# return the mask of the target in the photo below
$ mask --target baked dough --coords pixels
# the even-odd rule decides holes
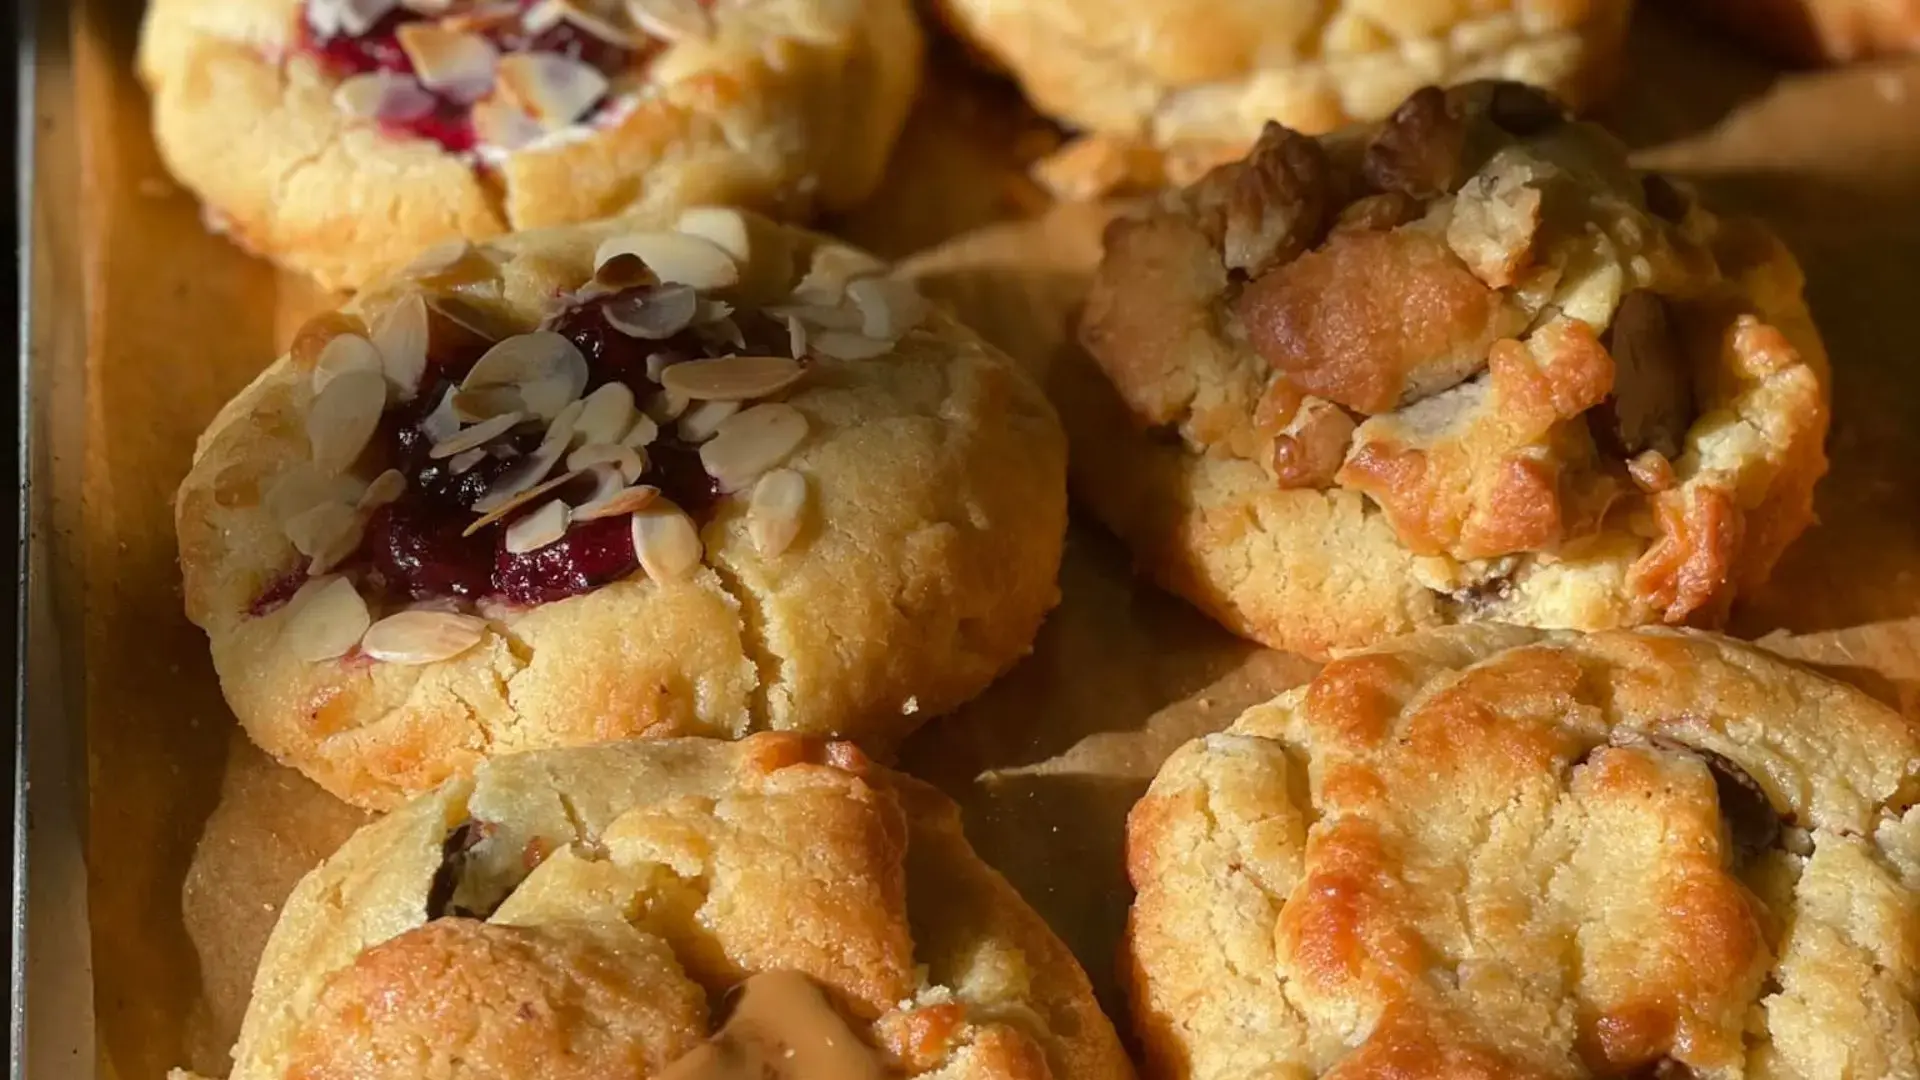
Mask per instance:
[[[1053,603],[1066,519],[1064,436],[1044,395],[1014,364],[849,249],[734,211],[698,209],[677,220],[751,251],[736,262],[698,234],[628,221],[525,234],[431,256],[428,270],[384,281],[304,329],[292,349],[222,411],[203,438],[176,505],[187,614],[207,631],[228,703],[260,746],[347,801],[383,809],[497,753],[642,736],[737,736],[768,729],[846,736],[880,752],[919,723],[972,697],[1023,654]],[[522,345],[554,346],[556,331],[528,333],[542,319],[604,356],[589,369],[565,339],[522,384],[478,389],[478,407],[534,412],[480,450],[429,459],[420,438],[448,448],[495,421],[436,426],[481,382],[482,366],[449,380],[495,337],[489,357]],[[712,320],[655,343],[576,316],[680,287],[604,285],[608,275],[653,278],[628,251],[641,247],[671,281],[741,267],[737,284],[696,290],[677,317]],[[736,354],[744,341],[750,378],[776,377],[740,401],[683,398],[676,364],[650,375],[631,349]],[[368,403],[341,405],[365,356],[385,367]],[[624,385],[634,392],[611,429],[586,408]],[[428,296],[427,363],[401,328]],[[499,492],[518,493],[507,517],[483,528],[479,514]],[[411,349],[414,392],[403,402],[391,355]],[[595,372],[563,388],[578,400],[554,414],[553,382]],[[733,361],[702,361],[708,372],[742,371]],[[600,392],[611,371],[626,381]]]
[[[138,67],[152,95],[155,138],[167,167],[204,201],[210,220],[252,250],[312,276],[329,288],[358,287],[436,242],[591,220],[634,209],[665,209],[703,202],[749,205],[793,217],[855,205],[875,187],[918,84],[923,41],[907,0],[711,0],[704,27],[672,42],[641,34],[630,64],[613,72],[601,101],[577,123],[562,123],[517,149],[506,136],[458,154],[427,138],[397,137],[337,105],[341,71],[316,62],[303,21],[320,0],[156,0],[147,7]],[[327,6],[391,9],[393,0],[326,0]],[[644,5],[702,11],[705,0]],[[609,0],[585,0],[585,7],[620,8]]]
[[[1920,52],[1920,0],[1694,0],[1694,6],[1778,55],[1802,62],[1847,62],[1869,57]]]
[[[1828,420],[1825,355],[1803,302],[1800,269],[1773,236],[1750,222],[1716,219],[1672,183],[1630,170],[1622,147],[1597,126],[1565,120],[1553,102],[1517,83],[1421,90],[1384,123],[1313,140],[1273,125],[1248,157],[1112,226],[1080,332],[1098,366],[1068,365],[1059,399],[1075,444],[1074,475],[1090,508],[1132,546],[1144,570],[1237,632],[1278,648],[1318,655],[1430,626],[1471,620],[1588,630],[1653,622],[1714,624],[1808,524]]]
[[[230,1080],[312,1078],[649,1077],[705,1040],[722,993],[758,972],[797,972],[827,990],[852,1028],[898,1076],[968,1080],[1120,1080],[1132,1072],[1075,959],[1005,881],[978,860],[962,835],[957,808],[931,787],[868,764],[854,748],[766,732],[743,741],[671,740],[544,752],[499,759],[361,830],[294,890],[262,957]]]
[[[1116,146],[1171,150],[1173,179],[1185,183],[1179,158],[1197,147],[1226,146],[1232,154],[1245,150],[1269,120],[1315,135],[1351,122],[1381,119],[1420,86],[1489,78],[1511,79],[1548,87],[1578,105],[1594,100],[1611,80],[1631,8],[1630,0],[1221,0],[1172,4],[1150,0],[938,0],[949,24],[1011,72],[1042,111],[1099,136],[1042,169],[1052,186],[1081,194],[1115,186],[1130,171],[1113,161]]]
[[[1694,1078],[1705,1080],[1920,1077],[1920,728],[1865,695],[1744,645],[1701,633],[1653,629],[1584,635],[1476,626],[1432,633],[1331,662],[1313,682],[1245,713],[1228,731],[1190,742],[1169,759],[1129,819],[1128,867],[1137,891],[1127,941],[1134,1011],[1150,1075],[1210,1080],[1229,1077]]]

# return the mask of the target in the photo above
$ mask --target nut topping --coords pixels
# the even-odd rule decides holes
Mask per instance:
[[[481,422],[509,412],[525,412],[526,404],[517,388],[506,386],[494,386],[475,389],[455,390],[451,397],[453,414],[461,423],[468,424]]]
[[[412,665],[430,664],[451,659],[467,651],[480,642],[485,634],[486,622],[475,617],[442,611],[411,610],[394,613],[367,628],[360,640],[362,650],[375,659],[389,663]]]
[[[731,255],[710,240],[679,232],[643,232],[614,236],[601,243],[595,255],[596,273],[614,259],[624,255],[636,257],[664,283],[689,285],[697,289],[720,289],[736,284],[740,279],[740,268]]]
[[[288,617],[280,632],[280,640],[296,658],[306,662],[319,662],[343,656],[358,643],[369,627],[370,616],[365,602],[348,579],[339,576],[315,577],[302,585],[287,605]]]
[[[1460,115],[1454,111],[1444,90],[1430,86],[1415,92],[1389,117],[1366,148],[1361,169],[1367,181],[1376,191],[1404,193],[1417,199],[1428,199],[1451,192],[1460,181],[1466,145],[1466,126]]]
[[[746,410],[720,423],[713,439],[700,447],[702,466],[719,482],[723,491],[732,492],[744,489],[766,471],[782,463],[805,440],[809,425],[803,412],[783,403],[765,403]]]
[[[335,107],[348,116],[366,120],[404,123],[422,118],[435,110],[434,97],[409,77],[398,73],[378,71],[354,75],[342,81],[335,89],[333,99]]]
[[[490,41],[478,34],[448,29],[432,22],[418,21],[401,24],[396,31],[398,43],[413,65],[415,75],[421,84],[458,102],[469,103],[484,97],[492,90],[499,53]]]
[[[661,582],[684,580],[701,564],[703,548],[695,523],[678,507],[661,498],[634,513],[632,519],[632,539],[637,558],[649,577]]]
[[[435,460],[449,458],[465,451],[477,448],[506,433],[525,418],[525,414],[515,411],[499,415],[467,428],[431,447],[429,457]]]
[[[695,0],[626,0],[626,10],[632,21],[649,35],[670,43],[677,43],[688,40],[705,40],[711,38],[715,31],[711,13]]]
[[[371,339],[379,353],[383,369],[396,400],[409,401],[415,396],[426,368],[429,333],[428,314],[424,298],[419,292],[409,292],[393,304],[372,324]]]
[[[891,352],[894,348],[894,342],[868,337],[859,333],[835,330],[827,330],[811,337],[810,346],[813,352],[834,359],[845,361],[856,361],[873,359]]]
[[[638,296],[627,297],[608,303],[603,309],[603,315],[613,328],[633,337],[651,340],[663,340],[681,332],[694,322],[699,309],[699,298],[695,289],[685,284],[669,284],[655,287]]]
[[[270,516],[284,530],[290,520],[324,503],[354,504],[362,498],[364,490],[358,480],[352,476],[327,472],[302,462],[281,474],[265,494],[264,504]]]
[[[642,453],[632,448],[618,445],[589,443],[573,451],[566,459],[566,466],[570,472],[582,472],[595,466],[606,465],[615,466],[628,483],[635,482],[647,467],[647,459]]]
[[[681,394],[694,401],[741,401],[768,396],[790,387],[804,375],[804,368],[793,358],[776,356],[730,356],[711,359],[694,360],[669,366],[662,371],[661,384],[666,390]]]
[[[461,535],[470,536],[510,515],[523,506],[563,486],[580,477],[581,473],[568,472],[520,492],[491,509],[466,527]]]
[[[344,472],[361,455],[377,428],[386,402],[387,387],[386,378],[376,369],[348,371],[329,380],[313,400],[306,422],[313,462],[323,470],[334,473]]]
[[[611,382],[598,388],[582,400],[582,407],[572,425],[571,434],[577,440],[587,444],[619,442],[629,431],[636,417],[632,391],[623,383]]]
[[[382,371],[381,355],[370,341],[356,334],[341,334],[328,341],[315,360],[312,378],[315,390],[320,391],[336,377],[350,371]]]
[[[569,507],[556,499],[547,502],[538,509],[518,519],[507,528],[504,540],[505,550],[511,554],[527,554],[563,539],[570,521]]]
[[[604,41],[629,49],[640,48],[645,42],[609,20],[571,0],[541,0],[526,13],[525,24],[530,31],[537,33],[543,32],[563,21],[571,24]]]
[[[600,465],[588,470],[594,476],[596,487],[592,496],[573,510],[572,521],[584,522],[631,513],[650,505],[659,495],[659,489],[650,485],[623,486],[625,477],[612,466]]]
[[[1192,190],[1191,198],[1210,235],[1221,248],[1227,268],[1255,276],[1302,253],[1325,232],[1334,194],[1331,164],[1319,141],[1269,121],[1247,158],[1212,169]]]
[[[496,81],[500,96],[517,107],[548,131],[562,129],[583,118],[606,94],[610,85],[605,75],[591,66],[563,55],[551,53],[520,53],[502,57],[497,64]]]
[[[677,425],[677,434],[684,442],[699,443],[712,437],[720,424],[738,412],[742,404],[737,401],[704,401],[696,404],[681,416]]]
[[[312,0],[307,9],[308,20],[316,35],[326,37],[339,35],[356,36],[366,34],[396,6],[396,0]]]
[[[765,473],[754,485],[748,508],[749,533],[757,551],[764,557],[775,557],[789,548],[801,529],[808,496],[808,487],[804,476],[794,470],[782,468]]]
[[[848,284],[845,294],[862,315],[862,333],[869,338],[896,340],[921,322],[930,310],[930,305],[910,283],[893,278],[871,277],[858,279]]]

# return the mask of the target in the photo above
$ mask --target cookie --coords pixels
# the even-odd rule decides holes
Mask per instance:
[[[1698,632],[1653,628],[1580,635],[1502,627],[1457,627],[1335,660],[1311,683],[1246,712],[1227,731],[1190,742],[1168,760],[1129,819],[1128,866],[1138,891],[1126,941],[1135,1019],[1156,1077],[1548,1077],[1775,1078],[1920,1077],[1920,727],[1867,696],[1745,645]]]
[[[154,135],[166,167],[204,202],[209,221],[250,249],[336,288],[359,287],[433,243],[592,220],[635,209],[665,210],[700,203],[746,204],[790,216],[848,208],[875,188],[919,81],[923,40],[905,0],[290,0],[153,0],[143,26],[138,69],[152,96]]]
[[[1805,63],[1847,62],[1870,57],[1920,52],[1920,0],[1695,0],[1693,6],[1717,21],[1781,57]]]
[[[1154,150],[1171,151],[1177,180],[1182,156],[1215,144],[1243,152],[1270,119],[1315,135],[1354,121],[1379,120],[1422,85],[1488,78],[1514,79],[1548,87],[1579,104],[1594,99],[1612,76],[1630,12],[1631,0],[1497,0],[1487,3],[1430,0],[1389,4],[1356,0],[1223,0],[1173,5],[1143,0],[939,0],[947,23],[1015,76],[1039,109],[1095,136],[1043,170],[1052,187],[1082,193],[1118,186],[1135,171],[1121,161]]]
[[[759,729],[840,735],[882,752],[920,721],[969,699],[1025,652],[1053,603],[1065,526],[1064,436],[1043,394],[1015,366],[860,253],[737,211],[698,207],[659,230],[626,220],[444,248],[304,327],[291,348],[213,420],[178,495],[176,512],[187,614],[207,631],[227,702],[259,745],[346,800],[377,809],[431,788],[490,754],[642,736],[740,736]]]
[[[1740,592],[1763,581],[1783,549],[1808,525],[1828,421],[1825,356],[1804,304],[1798,264],[1775,238],[1754,223],[1716,218],[1674,183],[1630,169],[1624,148],[1598,127],[1568,120],[1553,101],[1518,83],[1482,83],[1414,94],[1387,121],[1314,140],[1274,124],[1247,157],[1111,226],[1079,334],[1098,369],[1068,368],[1060,394],[1083,498],[1134,549],[1143,569],[1238,633],[1314,656],[1430,626],[1475,620],[1588,630],[1653,622],[1714,624]]]
[[[928,786],[868,764],[853,746],[766,732],[743,741],[671,740],[544,752],[499,759],[361,830],[295,889],[263,954],[230,1080],[528,1077],[714,1077],[712,1056],[768,1054],[768,1076],[937,1077],[959,1080],[1112,1080],[1132,1073],[1074,958],[1009,886],[971,852],[952,803]]]

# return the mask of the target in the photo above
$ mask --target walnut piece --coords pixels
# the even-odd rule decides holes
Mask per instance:
[[[1270,121],[1246,158],[1212,169],[1186,195],[1209,236],[1218,244],[1228,269],[1255,276],[1306,251],[1324,232],[1335,200],[1330,165],[1320,142]]]
[[[1419,199],[1429,199],[1451,192],[1462,178],[1462,162],[1466,147],[1467,126],[1460,112],[1451,106],[1446,92],[1430,85],[1414,93],[1385,121],[1367,146],[1362,162],[1363,175],[1370,187],[1383,192],[1398,192]]]

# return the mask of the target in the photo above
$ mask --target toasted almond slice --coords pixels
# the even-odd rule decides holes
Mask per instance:
[[[305,662],[319,662],[343,656],[358,643],[370,625],[370,616],[365,602],[349,580],[341,576],[316,577],[302,585],[287,606],[288,616],[280,631],[280,641],[296,658]]]
[[[807,354],[808,344],[808,333],[805,325],[797,316],[788,315],[785,319],[789,337],[790,352],[797,361],[804,359]]]
[[[564,21],[602,40],[627,49],[637,49],[645,44],[644,38],[630,32],[587,7],[572,0],[542,0],[527,12],[526,25],[530,31],[538,32]]]
[[[848,282],[845,293],[863,316],[862,332],[869,338],[896,340],[925,319],[931,306],[910,283],[890,277],[865,277]]]
[[[562,129],[583,118],[607,93],[609,86],[606,76],[592,66],[557,53],[529,52],[505,55],[499,59],[496,69],[496,86],[500,96],[513,104],[547,131]]]
[[[696,0],[626,0],[626,7],[629,18],[648,35],[670,43],[677,43],[689,40],[708,40],[714,35],[715,27],[711,13]]]
[[[453,474],[460,475],[469,471],[475,466],[487,458],[488,454],[484,448],[475,448],[455,455],[448,461],[448,467]]]
[[[490,386],[474,389],[457,389],[452,396],[452,408],[455,416],[463,423],[477,423],[511,412],[526,414],[527,405],[517,388],[508,386]]]
[[[496,96],[474,103],[469,114],[478,142],[482,145],[508,151],[519,150],[537,141],[545,133],[540,123],[516,106]]]
[[[679,418],[677,425],[677,434],[684,442],[700,443],[714,436],[720,424],[740,411],[741,403],[734,401],[704,401],[696,403]]]
[[[749,263],[753,256],[749,225],[740,211],[731,207],[691,207],[682,212],[674,225],[677,231],[706,239],[725,251],[741,264]]]
[[[777,557],[791,547],[802,526],[808,498],[808,487],[804,476],[794,470],[782,468],[764,473],[754,485],[748,508],[749,533],[757,551],[764,557]]]
[[[333,534],[312,554],[307,570],[310,577],[328,573],[352,557],[362,544],[367,523],[367,515],[357,512],[347,519],[340,531]]]
[[[345,471],[359,456],[373,436],[385,407],[387,386],[384,376],[376,369],[345,372],[335,377],[314,397],[306,421],[313,462],[322,469],[336,473]]]
[[[396,501],[405,491],[407,482],[405,474],[396,469],[390,469],[384,471],[371,482],[356,503],[356,508],[363,513],[368,512]]]
[[[612,301],[603,306],[602,314],[613,328],[628,336],[652,340],[666,339],[680,332],[693,322],[701,306],[697,292],[690,286],[683,284],[669,284],[654,287],[641,294]]]
[[[844,331],[828,330],[813,336],[809,345],[815,353],[842,361],[854,361],[871,359],[885,355],[894,349],[894,343],[888,340],[871,338],[859,333]]]
[[[765,310],[769,315],[779,318],[796,318],[809,327],[825,330],[859,331],[864,323],[864,318],[858,310],[846,305],[789,304],[768,306]]]
[[[462,430],[453,436],[433,445],[429,452],[429,457],[436,460],[450,458],[457,454],[479,447],[508,432],[525,418],[525,414],[518,412],[508,412]]]
[[[288,539],[301,554],[311,558],[328,547],[337,543],[339,537],[352,531],[358,514],[355,504],[350,502],[328,502],[315,505],[291,517],[285,522],[283,529]]]
[[[457,389],[450,388],[443,396],[439,404],[419,424],[420,429],[431,442],[440,442],[457,434],[461,425],[461,421],[454,408],[454,399]]]
[[[500,341],[485,352],[471,368],[461,384],[464,389],[520,385],[576,367],[583,372],[586,366],[584,357],[570,340],[550,330],[537,330],[529,333],[517,334]]]
[[[319,392],[336,377],[349,371],[381,371],[381,356],[371,341],[356,334],[340,334],[329,340],[316,358],[312,375],[314,389]]]
[[[552,478],[511,498],[498,507],[487,512],[464,529],[462,535],[470,536],[508,516],[521,507],[579,478],[583,474],[570,472]]]
[[[650,578],[662,583],[684,580],[699,567],[704,553],[698,531],[692,520],[677,506],[665,499],[656,499],[649,505],[634,512],[632,519],[632,537],[637,559]]]
[[[745,338],[737,323],[730,316],[722,316],[712,322],[696,327],[696,332],[703,340],[730,348],[736,353],[744,351],[746,347]]]
[[[450,29],[482,33],[523,27],[524,6],[517,0],[484,0],[476,3],[459,3],[456,8],[439,19],[440,23]]]
[[[523,501],[525,494],[543,482],[566,453],[567,441],[545,440],[541,445],[494,479],[483,496],[472,507],[478,513],[487,514]]]
[[[724,301],[700,298],[696,305],[696,312],[692,322],[694,326],[707,326],[729,321],[734,313],[734,306]]]
[[[694,360],[672,365],[663,370],[661,382],[665,390],[680,393],[695,401],[742,401],[774,394],[794,384],[804,375],[804,368],[794,358],[775,356],[729,356],[711,359]]]
[[[612,489],[604,493],[597,487],[594,497],[573,510],[572,519],[577,522],[594,520],[635,512],[650,506],[659,496],[659,490],[651,485],[619,486],[621,477],[618,471],[609,466],[599,466],[594,471],[596,476],[606,478]]]
[[[474,250],[467,239],[457,237],[434,244],[422,252],[402,270],[402,275],[412,278],[431,277],[447,272],[463,260]]]
[[[622,383],[610,382],[598,388],[582,400],[582,408],[570,434],[582,444],[604,443],[617,443],[630,429],[636,415],[632,390]]]
[[[753,483],[760,475],[784,462],[803,442],[809,430],[805,414],[786,403],[764,403],[745,410],[721,423],[712,439],[702,445],[699,452],[703,467],[718,481],[723,491],[732,492],[742,490]]]
[[[659,431],[658,423],[650,416],[642,414],[635,417],[631,427],[621,440],[621,444],[639,449],[649,446],[657,439]]]
[[[445,661],[461,655],[479,643],[484,637],[487,624],[479,618],[450,612],[430,610],[408,610],[389,615],[366,629],[360,640],[361,649],[369,656],[382,662],[407,665],[421,665]]]
[[[417,119],[430,113],[436,107],[433,95],[407,76],[393,72],[375,71],[351,76],[343,80],[335,89],[332,99],[336,108],[348,116],[363,120],[405,122]]]
[[[415,397],[426,367],[428,344],[428,314],[424,298],[418,291],[410,291],[401,297],[375,320],[371,329],[371,340],[378,352],[395,400],[406,401]]]
[[[365,489],[359,480],[349,474],[331,474],[305,462],[294,465],[281,474],[267,490],[263,503],[274,522],[284,530],[288,522],[297,516],[325,503],[353,504],[362,498]]]
[[[551,445],[561,447],[562,451],[574,441],[579,430],[579,424],[586,414],[586,399],[577,399],[560,410],[552,419],[543,437],[542,448]]]
[[[584,358],[579,358],[577,365],[570,363],[551,375],[522,384],[519,391],[530,413],[543,419],[554,418],[580,400],[579,396],[589,378]]]
[[[841,304],[847,284],[856,278],[881,274],[887,272],[887,265],[874,257],[850,248],[835,246],[826,246],[816,250],[807,272],[793,291],[793,300],[799,303],[835,307]]]
[[[401,24],[395,31],[399,45],[412,63],[415,76],[422,85],[459,102],[470,103],[485,97],[492,89],[499,52],[489,40],[480,34],[447,28],[431,21],[414,21]]]
[[[638,232],[613,236],[602,242],[596,252],[596,272],[618,256],[629,255],[639,258],[662,282],[683,284],[699,289],[714,289],[727,287],[739,282],[739,266],[727,252],[706,239],[676,232]]]
[[[509,554],[526,554],[554,543],[564,538],[570,521],[570,511],[566,504],[554,498],[528,514],[517,519],[508,526],[503,544]]]
[[[638,450],[624,446],[608,444],[587,444],[573,451],[565,460],[568,470],[581,471],[600,465],[611,465],[616,466],[629,484],[635,481],[646,471],[647,458]]]
[[[658,424],[663,424],[674,420],[684,414],[691,402],[683,395],[670,390],[663,390],[648,399],[643,407],[644,414]]]
[[[422,15],[433,16],[445,14],[451,9],[454,0],[400,0],[400,4],[408,10]]]

